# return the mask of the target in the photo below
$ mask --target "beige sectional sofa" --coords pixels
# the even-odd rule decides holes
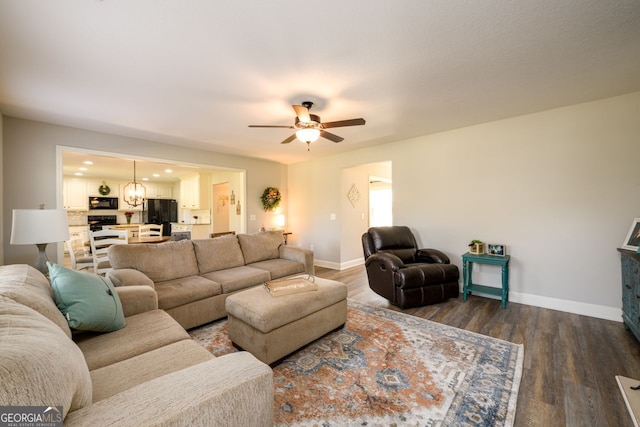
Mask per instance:
[[[186,329],[201,325],[226,316],[225,301],[230,294],[264,283],[269,280],[301,273],[314,274],[313,251],[286,245],[281,231],[270,231],[251,234],[227,235],[211,239],[187,240],[157,244],[135,245],[116,245],[109,248],[109,260],[114,269],[107,274],[116,286],[145,285],[153,288],[157,294],[159,308],[166,311]]]
[[[54,300],[50,283],[38,270],[26,265],[9,265],[0,267],[0,406],[63,406],[64,426],[95,426],[104,425],[133,426],[171,425],[182,426],[265,426],[273,424],[273,381],[271,369],[247,352],[239,352],[216,358],[189,338],[185,330],[167,313],[158,309],[156,292],[148,286],[131,286],[116,288],[127,326],[114,332],[104,333],[85,332],[73,334]],[[171,265],[180,265],[180,259],[172,258]]]

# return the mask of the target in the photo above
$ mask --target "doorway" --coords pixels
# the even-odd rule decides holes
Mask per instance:
[[[374,176],[369,176],[369,227],[389,226],[393,225],[392,205],[392,182],[390,178],[386,178]]]

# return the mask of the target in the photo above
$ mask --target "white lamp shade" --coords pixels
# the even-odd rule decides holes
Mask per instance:
[[[308,143],[313,142],[315,142],[318,138],[321,132],[317,129],[311,128],[304,128],[306,129],[301,129],[296,131],[296,137],[302,142]]]
[[[11,238],[10,243],[15,245],[28,244],[39,244],[59,242],[69,240],[69,230],[66,211],[61,209],[14,209],[13,212]]]

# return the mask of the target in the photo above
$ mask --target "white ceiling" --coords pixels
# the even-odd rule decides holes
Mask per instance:
[[[76,176],[86,179],[98,179],[105,180],[114,179],[128,181],[133,179],[135,161],[136,181],[143,181],[171,183],[179,181],[181,177],[198,173],[215,172],[215,168],[206,168],[195,165],[188,165],[171,162],[161,162],[147,159],[115,157],[84,152],[62,151],[63,176]],[[89,160],[90,164],[86,164]]]
[[[460,127],[640,90],[640,0],[521,0],[517,1],[435,0],[327,0],[322,2],[234,0],[228,2],[205,0],[0,0],[0,110],[4,115],[37,120],[288,163]],[[365,117],[366,125],[331,130],[346,139],[338,145],[322,138],[308,149],[298,141],[286,145],[278,144],[292,133],[287,129],[251,129],[248,124],[291,125],[295,117],[291,105],[307,100],[317,103],[313,111],[326,121]]]

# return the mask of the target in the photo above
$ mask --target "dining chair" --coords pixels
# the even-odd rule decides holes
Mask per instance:
[[[72,236],[70,239],[65,242],[67,246],[70,258],[72,270],[86,270],[93,268],[94,264],[92,255],[89,254],[89,248],[86,244],[87,242],[79,236],[75,237]]]
[[[128,244],[128,230],[106,229],[96,231],[90,231],[90,243],[93,260],[93,264],[94,272],[99,275],[103,275],[112,269],[109,260],[107,251],[110,246],[118,244]]]
[[[156,241],[162,239],[163,231],[163,224],[143,224],[139,226],[138,237],[139,241],[142,242]]]

